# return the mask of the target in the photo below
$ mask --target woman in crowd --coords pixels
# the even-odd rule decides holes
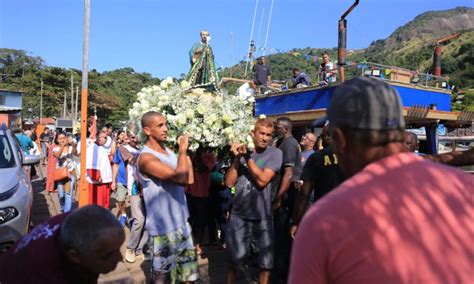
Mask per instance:
[[[55,188],[54,174],[57,164],[57,160],[55,156],[53,154],[53,150],[56,146],[57,136],[57,134],[55,138],[52,142],[47,149],[47,153],[44,154],[47,155],[47,168],[46,187],[46,191],[49,193],[55,191],[56,187]]]
[[[213,150],[206,148],[199,148],[196,152],[193,158],[194,183],[188,186],[185,191],[190,215],[189,222],[191,225],[197,254],[203,258],[207,257],[202,248],[202,244],[205,227],[208,225],[209,213],[209,191],[211,170],[217,162]]]
[[[122,145],[124,140],[126,136],[126,134],[123,130],[119,130],[116,134],[115,138],[113,139],[112,140],[112,144],[109,150],[108,156],[109,154],[109,159],[111,162],[116,152]]]
[[[67,176],[62,179],[56,180],[57,184],[58,196],[61,207],[63,212],[67,212],[71,210],[75,187],[76,175],[75,171],[76,165],[73,157],[77,156],[77,143],[70,137],[68,137],[66,133],[58,133],[57,138],[55,142],[56,146],[52,150],[53,155],[57,160],[56,168],[55,171],[61,171],[63,167],[67,169]]]

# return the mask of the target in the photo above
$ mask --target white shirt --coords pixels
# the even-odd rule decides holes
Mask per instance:
[[[86,169],[94,169],[100,171],[100,175],[102,179],[101,183],[112,183],[112,168],[108,157],[108,153],[106,149],[102,146],[98,146],[97,144],[93,143],[87,147],[86,156]],[[88,182],[93,183],[98,183],[91,180],[89,176],[87,176]]]

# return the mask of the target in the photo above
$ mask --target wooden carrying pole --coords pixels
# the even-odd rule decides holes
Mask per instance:
[[[87,123],[88,87],[88,68],[89,36],[90,0],[84,0],[85,6],[83,29],[83,51],[82,74],[81,106],[81,141],[80,158],[81,162],[80,169],[79,201],[79,207],[83,206],[88,204],[89,200],[88,185],[86,178],[86,158],[87,136]]]

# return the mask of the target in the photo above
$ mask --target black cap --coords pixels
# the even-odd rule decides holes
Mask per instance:
[[[356,129],[373,130],[386,130],[403,129],[405,125],[403,114],[402,102],[396,90],[388,84],[379,79],[364,77],[358,77],[349,80],[337,87],[332,96],[327,112],[327,118],[333,126],[343,126]]]

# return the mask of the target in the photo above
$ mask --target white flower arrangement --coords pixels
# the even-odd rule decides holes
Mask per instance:
[[[160,86],[153,86],[142,89],[137,95],[137,101],[129,111],[130,121],[139,131],[142,142],[146,139],[141,128],[141,116],[148,111],[155,111],[164,115],[168,122],[168,141],[174,143],[176,138],[183,133],[188,133],[192,137],[190,149],[195,151],[200,145],[212,147],[222,147],[231,143],[244,143],[250,146],[252,139],[250,135],[255,121],[252,114],[254,97],[243,95],[225,95],[205,92],[205,89],[190,89],[189,82],[183,81],[179,84],[176,83],[169,77],[161,82]]]

